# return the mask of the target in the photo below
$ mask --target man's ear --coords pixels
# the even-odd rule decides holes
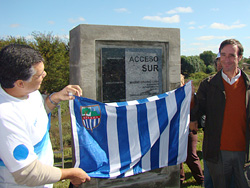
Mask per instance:
[[[239,61],[243,60],[242,59],[242,54],[241,56],[240,54],[238,62]]]
[[[17,87],[20,88],[24,88],[24,84],[23,80],[18,80],[13,84]]]

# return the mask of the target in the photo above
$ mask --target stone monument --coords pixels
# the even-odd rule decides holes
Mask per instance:
[[[124,26],[90,25],[81,24],[70,31],[70,84],[79,84],[83,90],[83,96],[92,99],[103,102],[111,102],[126,101],[145,98],[159,94],[180,87],[180,30],[172,28],[159,28]],[[180,167],[177,165],[154,170],[141,174],[130,177],[110,180],[92,178],[91,182],[82,185],[81,187],[91,188],[108,187],[166,187],[179,187],[180,177],[179,171]]]

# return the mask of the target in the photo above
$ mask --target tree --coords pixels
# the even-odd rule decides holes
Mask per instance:
[[[30,45],[33,46],[32,44],[33,43],[27,40],[23,37],[16,38],[11,36],[9,36],[5,39],[1,39],[0,42],[0,51],[4,46],[15,43],[20,44]]]
[[[217,55],[218,54],[216,54],[211,51],[205,51],[198,56],[200,56],[200,60],[201,58],[204,62],[206,66],[210,65],[214,65],[214,61]]]
[[[208,65],[206,68],[206,73],[209,74],[215,72],[216,72],[215,67],[216,66]]]
[[[47,34],[37,33],[32,33],[33,36],[35,41],[36,47],[40,52],[43,56],[45,60],[44,65],[45,63],[45,71],[47,72],[47,76],[44,78],[43,83],[40,89],[41,93],[50,93],[61,90],[63,88],[67,85],[69,84],[69,45],[62,41],[57,37],[53,36],[51,33]]]
[[[47,72],[47,76],[44,79],[40,89],[40,93],[51,93],[55,91],[59,91],[67,85],[69,84],[69,46],[67,42],[62,41],[57,37],[53,36],[52,33],[45,34],[39,33],[32,33],[34,40],[28,40],[23,37],[17,37],[17,38],[10,36],[5,39],[0,39],[0,49],[5,46],[12,43],[24,44],[29,45],[36,49],[43,55],[45,62],[44,61],[45,67],[45,71]]]
[[[200,72],[204,72],[206,71],[206,67],[203,61],[203,60],[200,59],[199,56],[181,56],[181,74],[182,74],[186,77],[188,77],[191,73]]]
[[[188,79],[193,81],[193,85],[196,92],[202,80],[208,77],[210,75],[203,72],[197,72],[195,73],[190,74],[190,77],[189,75]]]

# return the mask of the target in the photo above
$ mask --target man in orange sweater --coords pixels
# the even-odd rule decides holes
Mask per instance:
[[[208,168],[213,181],[214,187],[222,188],[230,186],[232,178],[233,176],[235,185],[242,188],[248,187],[247,181],[244,175],[244,166],[246,159],[247,161],[246,154],[248,153],[249,139],[249,120],[250,116],[249,107],[250,85],[248,76],[243,71],[238,68],[238,63],[242,58],[243,52],[243,48],[240,42],[234,39],[229,39],[222,42],[219,49],[220,55],[220,61],[223,69],[216,74],[202,81],[197,92],[195,106],[191,112],[191,121],[195,121],[202,115],[206,115],[206,121],[204,131],[203,156],[207,163]],[[192,122],[190,125],[190,129],[196,130],[198,125]]]

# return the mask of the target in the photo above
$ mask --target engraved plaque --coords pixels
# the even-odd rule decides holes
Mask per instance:
[[[162,92],[162,49],[152,49],[144,48],[140,49],[136,48],[125,49],[125,58],[126,88],[126,100],[140,99],[159,94]]]
[[[126,101],[145,98],[162,93],[162,50],[159,46],[159,48],[102,48],[101,58],[102,64],[102,82],[103,102],[111,102]]]

